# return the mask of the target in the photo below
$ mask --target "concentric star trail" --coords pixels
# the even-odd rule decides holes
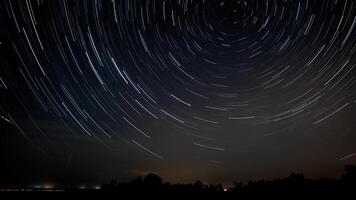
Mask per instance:
[[[50,138],[55,136],[49,127],[81,137],[92,137],[101,142],[121,139],[151,159],[166,160],[175,156],[167,146],[162,147],[161,138],[171,144],[189,141],[186,147],[195,152],[212,153],[206,160],[213,160],[220,165],[227,162],[225,155],[236,155],[240,152],[261,152],[283,148],[284,144],[305,140],[308,147],[337,140],[355,148],[355,142],[349,139],[355,136],[356,68],[356,2],[352,0],[248,0],[90,0],[58,0],[54,1],[36,0],[2,0],[0,4],[1,56],[0,86],[2,102],[0,115],[2,122],[12,124],[31,140],[40,137],[39,132]],[[341,148],[334,157],[335,163],[353,156],[356,149],[351,147],[347,149]],[[169,139],[169,132],[175,134],[174,139]],[[46,126],[42,121],[53,124]]]

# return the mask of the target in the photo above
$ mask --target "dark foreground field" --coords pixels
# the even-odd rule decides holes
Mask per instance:
[[[232,187],[225,187],[220,184],[203,184],[202,182],[198,181],[192,184],[179,184],[163,183],[161,178],[157,175],[153,174],[149,174],[143,178],[142,177],[138,177],[130,182],[120,183],[113,179],[109,184],[104,184],[99,188],[8,188],[0,189],[1,193],[64,193],[74,193],[94,195],[109,193],[118,195],[128,193],[136,195],[141,195],[147,193],[158,193],[162,194],[175,193],[186,193],[236,196],[257,195],[273,195],[277,194],[281,195],[286,194],[290,195],[311,194],[316,194],[327,195],[331,194],[338,195],[351,194],[356,192],[356,166],[351,165],[347,165],[343,174],[340,178],[334,179],[321,178],[316,180],[305,178],[303,174],[292,173],[287,177],[282,179],[266,180],[251,181],[245,184],[238,182],[234,182]]]

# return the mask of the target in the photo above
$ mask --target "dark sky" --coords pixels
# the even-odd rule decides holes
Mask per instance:
[[[294,171],[304,173],[309,177],[334,177],[340,174],[344,164],[356,164],[356,26],[356,1],[350,0],[308,0],[124,0],[54,0],[1,0],[0,5],[0,162],[0,178],[3,185],[17,184],[28,185],[49,183],[74,184],[97,184],[114,178],[125,181],[152,171],[171,182],[190,182],[197,179],[207,182],[230,183],[235,180],[245,181],[254,179],[283,177]]]

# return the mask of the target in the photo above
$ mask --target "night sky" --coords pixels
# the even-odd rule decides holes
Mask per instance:
[[[150,172],[158,173],[167,182],[191,182],[197,179],[211,183],[230,183],[236,180],[245,181],[263,178],[283,177],[294,171],[304,173],[309,177],[334,177],[341,174],[344,164],[356,164],[356,0],[89,0],[0,0],[0,178],[2,184],[99,184],[114,178],[125,181]]]

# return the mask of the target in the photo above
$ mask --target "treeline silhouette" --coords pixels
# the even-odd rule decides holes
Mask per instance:
[[[158,175],[150,173],[143,178],[142,177],[138,177],[130,182],[120,183],[113,179],[110,183],[102,185],[100,191],[107,192],[124,192],[122,193],[131,192],[161,192],[198,193],[227,193],[242,194],[250,195],[248,194],[289,193],[294,193],[298,194],[305,193],[324,193],[322,194],[330,193],[349,192],[356,191],[356,166],[352,165],[346,165],[342,176],[336,179],[323,178],[317,179],[310,179],[299,173],[292,173],[287,177],[282,179],[266,180],[250,181],[245,184],[241,182],[235,181],[232,187],[225,188],[220,184],[204,184],[200,181],[190,184],[179,184],[163,183],[161,178]]]

